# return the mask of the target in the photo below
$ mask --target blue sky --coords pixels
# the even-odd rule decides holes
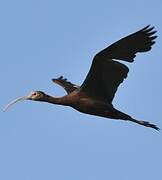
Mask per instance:
[[[109,1],[105,0],[95,1],[76,1],[72,0],[66,1],[53,1],[49,0],[43,1],[33,0],[23,1],[17,0],[13,1],[9,0],[0,2],[0,47],[1,51],[0,55],[1,63],[0,69],[1,87],[1,98],[0,105],[1,109],[11,100],[17,97],[25,95],[34,90],[41,90],[51,95],[63,96],[66,93],[59,87],[52,83],[51,79],[63,75],[71,81],[77,84],[81,84],[85,77],[90,67],[93,56],[99,51],[117,40],[149,24],[155,25],[157,31],[158,37],[152,51],[138,55],[133,64],[129,64],[130,72],[128,78],[120,87],[114,101],[114,105],[119,109],[138,119],[146,120],[156,124],[162,128],[161,100],[162,84],[161,85],[162,68],[162,30],[161,11],[162,3],[160,0],[150,1],[143,0],[129,1]],[[152,129],[147,128],[128,122],[116,121],[88,115],[82,114],[70,108],[41,103],[27,101],[16,105],[6,113],[0,111],[0,179],[5,180],[42,180],[46,179],[51,180],[55,179],[60,180],[105,180],[109,179],[113,180],[162,179],[162,173],[161,169],[162,165],[162,134]]]

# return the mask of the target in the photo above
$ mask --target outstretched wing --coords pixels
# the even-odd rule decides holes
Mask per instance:
[[[150,50],[152,45],[155,43],[154,38],[155,40],[157,36],[151,36],[153,35],[157,32],[155,31],[151,31],[155,28],[148,25],[142,29],[128,36],[123,38],[111,45],[105,49],[98,53],[98,56],[105,58],[117,59],[126,61],[131,62],[133,62],[135,57],[136,57],[136,53],[141,52],[145,52]]]
[[[90,96],[96,97],[108,102],[108,103],[112,103],[112,101],[119,86],[127,76],[129,70],[128,67],[121,63],[116,61],[111,60],[113,59],[117,59],[124,60],[129,62],[133,62],[133,58],[137,55],[135,53],[148,51],[152,48],[151,47],[155,42],[156,41],[152,41],[157,37],[155,36],[151,36],[157,31],[153,31],[152,32],[153,28],[149,28],[149,26],[147,26],[139,31],[128,36],[122,39],[111,45],[97,54],[94,58],[89,72],[85,80],[81,86],[79,90],[84,92]]]
[[[60,78],[52,79],[53,82],[59,85],[65,89],[65,90],[68,94],[79,88],[80,87],[66,80],[68,79],[64,78],[63,77],[63,76],[58,77]]]

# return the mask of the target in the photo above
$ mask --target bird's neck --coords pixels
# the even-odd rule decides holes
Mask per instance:
[[[47,95],[45,100],[43,101],[46,102],[54,104],[63,105],[67,105],[66,101],[65,101],[64,97],[55,97]]]

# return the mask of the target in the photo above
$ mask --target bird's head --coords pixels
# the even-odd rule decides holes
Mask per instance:
[[[26,97],[27,100],[39,101],[43,101],[46,97],[47,96],[44,92],[40,91],[34,91],[32,92],[27,96]]]
[[[44,101],[47,97],[47,96],[44,92],[40,91],[35,91],[31,92],[29,95],[21,97],[20,97],[14,100],[7,104],[5,108],[2,110],[5,111],[11,106],[16,103],[20,101],[28,100],[39,101]]]

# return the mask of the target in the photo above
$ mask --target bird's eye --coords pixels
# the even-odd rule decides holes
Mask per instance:
[[[36,96],[38,94],[35,92],[31,95]]]

